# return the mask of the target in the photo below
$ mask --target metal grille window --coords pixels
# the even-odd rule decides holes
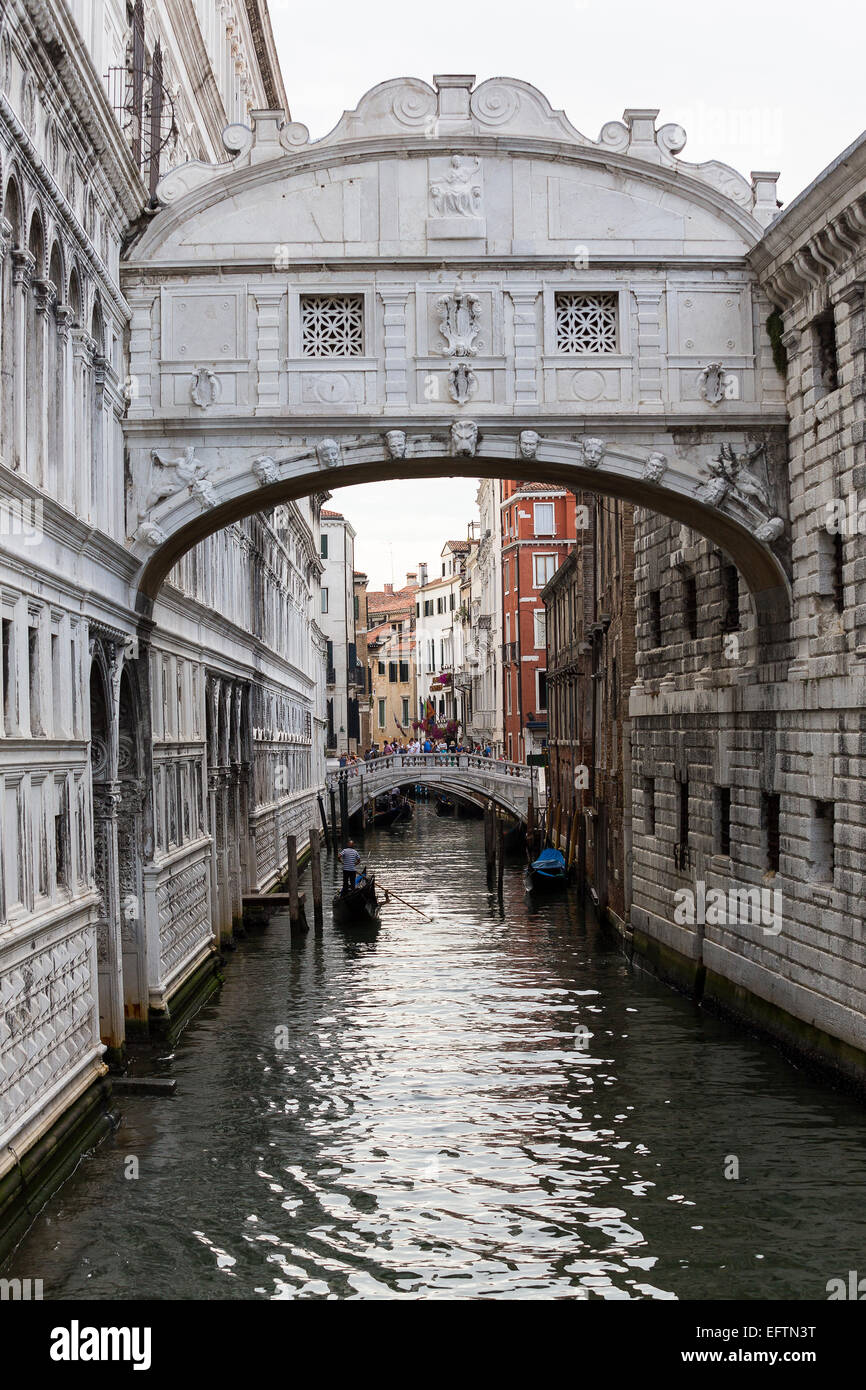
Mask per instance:
[[[302,295],[300,301],[302,354],[308,357],[333,357],[362,356],[364,348],[364,303],[362,295]]]
[[[556,352],[570,354],[596,354],[615,353],[618,349],[618,295],[614,293],[582,293],[560,292],[555,295]]]

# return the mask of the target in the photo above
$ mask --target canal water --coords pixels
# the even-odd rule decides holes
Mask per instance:
[[[220,995],[200,1011],[160,1069],[178,1080],[174,1097],[123,1096],[121,1128],[88,1157],[38,1218],[2,1273],[43,1279],[45,1298],[144,1299],[416,1298],[825,1299],[827,1280],[866,1270],[866,1133],[862,1106],[791,1067],[771,1045],[711,1016],[628,964],[611,935],[572,898],[532,902],[525,898],[519,862],[506,873],[504,913],[486,891],[481,823],[443,820],[422,804],[412,824],[368,835],[363,850],[381,878],[433,921],[395,902],[384,910],[381,930],[355,937],[332,926],[293,940],[285,918],[251,934],[232,957]]]

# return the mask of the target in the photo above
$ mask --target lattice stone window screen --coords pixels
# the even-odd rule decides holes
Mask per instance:
[[[309,357],[343,357],[364,355],[364,300],[362,295],[303,295],[300,300],[302,354]]]
[[[555,298],[556,352],[571,354],[592,354],[615,353],[618,349],[617,335],[618,295],[614,293],[585,293],[557,292]]]

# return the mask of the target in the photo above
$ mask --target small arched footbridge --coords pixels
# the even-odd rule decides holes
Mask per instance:
[[[461,796],[482,805],[489,799],[522,822],[526,823],[529,798],[538,807],[541,788],[537,769],[522,763],[496,759],[474,754],[437,752],[426,754],[392,754],[340,768],[328,774],[326,786],[338,796],[341,784],[346,784],[349,816],[359,810],[364,802],[397,787],[420,785],[433,787],[443,793]]]

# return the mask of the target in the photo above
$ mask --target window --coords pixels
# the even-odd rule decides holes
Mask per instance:
[[[534,644],[537,649],[546,649],[546,613],[544,609],[534,610]]]
[[[841,532],[836,532],[833,536],[833,598],[835,611],[841,614],[844,610],[844,544]]]
[[[322,534],[320,537],[320,556],[324,559],[328,558],[328,538],[327,534]]]
[[[396,683],[398,678],[398,664],[392,661],[388,663],[388,675],[389,683]]]
[[[815,385],[819,395],[824,395],[836,390],[838,386],[838,370],[836,328],[833,309],[830,308],[813,320],[812,331],[813,361],[816,371]]]
[[[541,589],[553,578],[556,568],[556,555],[533,555],[534,573],[534,587]]]
[[[4,730],[7,735],[11,733],[14,719],[13,653],[13,619],[2,619],[2,683]]]
[[[31,735],[42,734],[41,713],[41,695],[39,649],[39,627],[34,623],[28,628],[28,669],[30,720]]]
[[[441,615],[444,611],[444,597],[440,595],[437,599],[437,613]]]
[[[729,787],[720,786],[716,788],[716,852],[723,856],[730,857],[731,843],[731,791]]]
[[[385,675],[385,665],[384,661],[378,660],[377,665],[378,675]]]
[[[302,295],[300,301],[301,323],[301,350],[304,357],[342,357],[363,355],[363,335],[364,303],[362,295]]]
[[[815,800],[810,837],[810,879],[819,882],[832,882],[835,864],[834,839],[835,807],[831,801]]]
[[[651,647],[662,647],[661,591],[657,589],[651,591],[649,595],[650,605],[649,623],[650,627],[649,640]]]
[[[433,616],[433,600],[424,600],[424,616]]]
[[[539,670],[536,674],[537,702],[537,711],[545,711],[547,708],[547,675],[546,670]]]
[[[688,781],[677,782],[678,804],[678,839],[674,846],[676,867],[682,870],[686,868],[689,862],[689,786]]]
[[[386,723],[386,702],[384,698],[380,698],[377,702],[377,713],[378,727],[381,729],[385,729]]]
[[[649,836],[654,836],[656,832],[655,789],[655,778],[645,778],[643,784],[643,794],[644,800],[643,807],[644,833]]]
[[[766,856],[766,862],[767,870],[774,873],[779,871],[780,865],[780,795],[772,793],[762,795],[762,819],[765,832]]]
[[[321,590],[321,612],[324,614],[329,612],[328,603],[328,588],[324,587]]]
[[[408,724],[409,720],[409,697],[402,697],[401,706],[401,722],[404,726]]]
[[[684,593],[685,625],[690,638],[695,640],[698,635],[698,618],[697,585],[696,577],[691,574],[687,574],[684,579]]]
[[[617,328],[618,296],[614,293],[597,293],[593,294],[561,292],[555,294],[555,314],[556,352],[571,354],[591,354],[614,353],[618,351]]]
[[[739,579],[737,567],[733,564],[725,563],[722,570],[723,592],[725,607],[722,623],[723,631],[731,631],[738,630],[740,626],[739,597]]]
[[[454,592],[451,592],[449,606],[451,612],[455,609],[455,596]]]
[[[355,593],[353,600],[353,610],[354,618],[356,622],[359,620],[360,612],[360,605],[359,596]]]
[[[408,683],[409,679],[409,662],[399,662],[399,679],[401,683]]]
[[[555,535],[555,510],[553,502],[535,502],[534,507],[534,529],[536,536]]]
[[[420,617],[420,603],[416,603],[415,608],[416,618]]]

